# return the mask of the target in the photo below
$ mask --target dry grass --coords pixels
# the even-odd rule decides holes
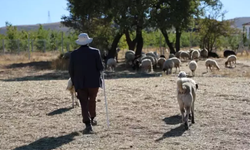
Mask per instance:
[[[124,77],[124,73],[135,74],[128,71],[124,71],[123,64],[119,63],[117,70],[115,79],[109,79],[105,80],[109,112],[110,125],[110,129],[107,130],[105,110],[104,94],[101,88],[98,94],[97,111],[97,116],[98,126],[94,126],[95,134],[89,135],[85,135],[81,133],[84,126],[81,121],[81,112],[79,107],[72,109],[71,104],[70,94],[65,90],[68,76],[67,71],[60,72],[48,69],[42,69],[37,66],[17,65],[12,66],[6,65],[1,65],[0,87],[1,98],[0,113],[0,149],[9,149],[22,150],[37,149],[41,150],[62,149],[78,150],[79,149],[160,149],[198,149],[196,150],[209,149],[217,150],[226,149],[249,149],[250,145],[250,115],[249,111],[250,107],[250,101],[249,97],[250,91],[250,68],[250,61],[246,59],[238,60],[236,68],[224,68],[225,58],[216,59],[221,69],[220,71],[212,71],[207,72],[204,64],[204,60],[199,61],[195,79],[199,85],[199,89],[197,92],[197,100],[195,103],[195,115],[196,123],[192,125],[188,131],[184,131],[181,125],[181,119],[176,98],[176,74],[166,76],[146,78],[117,78],[120,77]],[[187,66],[187,62],[183,62],[181,68],[189,74],[191,73]]]
[[[29,54],[27,53],[21,53],[18,55],[19,54],[14,55],[16,54],[8,54],[0,55],[0,64],[3,65],[11,64],[16,63],[24,63],[38,61],[47,61],[53,59],[55,59],[57,56],[58,58],[59,52],[45,52],[47,53],[39,52],[32,52],[30,55],[30,60],[29,58]]]

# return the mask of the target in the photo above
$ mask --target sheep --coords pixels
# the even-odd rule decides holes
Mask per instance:
[[[184,59],[185,60],[190,58],[190,56],[188,52],[182,51],[180,54],[180,59]]]
[[[143,59],[140,66],[141,67],[143,72],[147,71],[148,72],[153,72],[153,70],[152,61],[149,59]]]
[[[234,51],[230,50],[224,50],[223,55],[225,58],[226,58],[231,55],[236,55],[236,53]]]
[[[158,53],[156,51],[152,53],[155,55],[156,59],[160,58],[159,57]]]
[[[215,67],[219,70],[220,70],[220,68],[217,63],[216,60],[210,59],[206,59],[205,64],[207,71],[208,73],[208,66],[212,72],[212,69],[210,68]]]
[[[194,59],[199,59],[200,55],[200,52],[197,50],[193,50],[191,53],[191,57],[192,61]]]
[[[76,100],[75,102],[75,98],[78,96],[76,96],[76,92],[72,82],[71,79],[71,78],[68,79],[68,83],[66,89],[67,90],[69,90],[71,95],[72,103],[72,105],[73,109],[76,103],[76,106],[80,106],[79,102]]]
[[[198,88],[198,85],[193,79],[185,77],[182,77],[177,79],[177,99],[179,106],[180,111],[182,116],[182,123],[184,123],[186,131],[189,128],[188,123],[188,117],[190,117],[190,111],[191,113],[191,121],[193,125],[195,123],[194,118],[194,103],[196,99],[196,92]],[[186,113],[185,117],[184,114],[184,113]],[[178,76],[180,76],[179,74]]]
[[[173,57],[169,59],[172,60],[174,62],[174,66],[176,69],[175,73],[176,71],[177,73],[177,69],[178,67],[180,72],[180,69],[181,63],[180,59],[177,58],[177,57]]]
[[[157,64],[157,60],[155,59],[156,58],[150,55],[148,55],[146,56],[141,58],[141,61],[145,59],[150,59],[152,63],[153,67],[154,66]]]
[[[180,53],[184,51],[181,50],[175,53],[175,57],[180,58]]]
[[[114,68],[116,67],[117,62],[115,58],[109,58],[107,61],[107,68],[110,70],[114,72]]]
[[[169,54],[169,58],[175,57],[175,55],[173,54]]]
[[[158,65],[161,69],[163,66],[163,65],[166,60],[165,58],[161,57],[158,59]]]
[[[160,55],[160,58],[166,58],[165,55]]]
[[[187,77],[187,76],[186,72],[182,71],[180,71],[178,75],[179,78],[186,77]]]
[[[215,58],[219,58],[219,55],[217,53],[213,52],[208,52],[208,58],[211,57]]]
[[[235,67],[236,67],[236,63],[237,57],[234,55],[229,55],[227,58],[226,63],[225,61],[225,66],[226,68],[229,63],[232,68],[232,62],[235,63]]]
[[[200,51],[200,56],[203,58],[207,58],[208,56],[208,50],[204,49]]]
[[[131,50],[129,50],[125,52],[125,58],[127,66],[128,64],[131,65],[133,60],[134,60],[135,56],[135,52]]]
[[[173,66],[174,68],[174,64],[173,60],[169,59],[168,59],[164,62],[162,70],[165,72],[166,71],[167,76],[170,72],[171,75],[172,71]]]
[[[149,52],[145,54],[147,55],[145,56],[150,56],[154,58],[154,61],[152,61],[154,67],[157,63],[157,59],[158,59],[155,53],[153,52]]]
[[[189,66],[189,68],[192,72],[192,76],[195,76],[195,70],[197,69],[198,65],[196,61],[195,60],[191,60],[193,61],[190,61]]]

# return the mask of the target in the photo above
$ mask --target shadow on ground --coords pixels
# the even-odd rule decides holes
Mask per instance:
[[[61,114],[71,110],[72,108],[73,110],[73,107],[70,107],[66,108],[60,108],[49,113],[46,115],[51,116]]]
[[[69,78],[69,76],[68,71],[56,71],[56,70],[54,71],[49,73],[45,73],[40,75],[35,75],[29,76],[17,77],[6,79],[1,79],[1,81],[11,82],[12,81],[31,81],[48,80],[65,80]],[[105,74],[104,78],[107,79],[111,79],[128,78],[141,78],[158,77],[162,75],[162,73],[161,72],[145,73],[127,72],[129,71],[120,72],[116,71],[118,72],[105,72]]]
[[[69,77],[69,75],[67,71],[53,71],[53,72],[41,74],[42,75],[36,75],[28,76],[18,77],[6,79],[2,79],[1,81],[11,82],[12,81],[32,81],[47,80],[61,80],[68,79]]]
[[[33,67],[33,68],[38,70],[51,69],[51,61],[37,61],[39,62],[35,62],[21,63],[17,63],[9,65],[8,65],[4,68],[11,69],[19,68],[28,67]]]
[[[163,134],[162,137],[159,138],[154,141],[157,142],[158,142],[165,139],[165,138],[174,137],[182,136],[183,134],[186,130],[185,130],[183,125],[181,125],[177,127],[173,129],[172,129],[169,131]]]
[[[167,124],[172,125],[180,124],[181,122],[182,117],[179,115],[175,115],[173,116],[167,117],[162,120]]]
[[[39,139],[38,140],[31,143],[30,144],[15,148],[14,150],[45,150],[50,150],[55,149],[65,144],[67,144],[73,141],[75,136],[77,136],[80,134],[76,132],[74,132],[69,134],[57,137],[46,137]]]

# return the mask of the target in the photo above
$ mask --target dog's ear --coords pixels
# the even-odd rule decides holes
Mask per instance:
[[[198,89],[198,84],[196,84],[196,89]]]

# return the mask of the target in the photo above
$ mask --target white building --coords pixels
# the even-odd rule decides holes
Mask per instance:
[[[242,24],[243,28],[243,33],[245,33],[245,34],[248,40],[249,38],[250,40],[250,22]]]

